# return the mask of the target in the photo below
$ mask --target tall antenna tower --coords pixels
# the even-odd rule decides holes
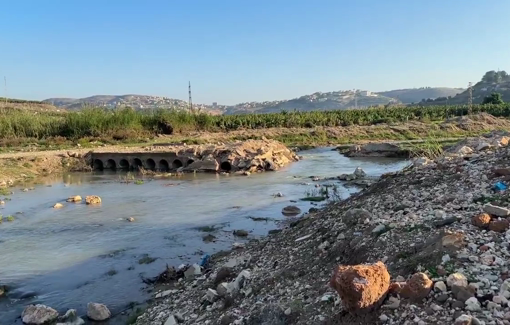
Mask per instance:
[[[468,87],[468,114],[469,116],[472,112],[472,105],[473,101],[472,94],[472,82],[469,82]]]
[[[192,100],[191,89],[191,84],[189,80],[189,109],[190,113],[193,112]]]

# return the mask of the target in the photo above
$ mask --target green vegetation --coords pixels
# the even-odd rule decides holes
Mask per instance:
[[[0,187],[0,195],[5,196],[7,196],[11,194],[11,190],[10,192],[9,188],[5,187]]]
[[[483,105],[484,104],[500,105],[504,104],[504,102],[500,93],[493,92],[490,96],[486,96],[483,101]]]
[[[137,185],[143,185],[144,183],[145,182],[141,179],[136,179],[138,180],[135,180],[134,184]]]
[[[15,220],[14,216],[10,215],[8,216],[7,217],[7,221],[11,222]]]
[[[260,129],[277,127],[284,128],[309,128],[320,126],[371,125],[382,123],[405,122],[413,120],[430,121],[437,121],[456,116],[468,115],[468,105],[459,106],[393,107],[352,110],[289,112],[266,114],[224,115],[214,116],[203,113],[191,114],[184,111],[166,110],[159,110],[151,112],[143,112],[130,109],[109,110],[98,108],[85,109],[77,112],[61,113],[48,112],[44,113],[36,113],[28,111],[0,109],[0,138],[8,139],[19,138],[31,138],[38,139],[61,138],[78,140],[84,138],[98,138],[105,137],[116,140],[131,139],[153,135],[157,133],[170,134],[177,134],[188,131],[228,131],[244,129]],[[473,114],[484,112],[499,117],[510,117],[510,104],[490,105],[473,105]]]

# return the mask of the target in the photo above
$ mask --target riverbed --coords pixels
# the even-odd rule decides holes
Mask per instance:
[[[108,172],[66,174],[49,184],[42,184],[25,193],[18,187],[5,206],[0,208],[4,221],[0,225],[0,283],[11,288],[7,298],[0,298],[0,318],[3,324],[21,323],[18,318],[26,304],[41,303],[52,307],[63,313],[70,308],[77,309],[80,315],[85,315],[87,302],[98,302],[106,304],[115,316],[133,302],[142,302],[152,297],[142,279],[156,276],[168,265],[199,262],[203,255],[230,248],[234,242],[241,242],[267,234],[268,230],[279,228],[281,220],[289,219],[281,214],[282,207],[295,204],[304,212],[318,204],[298,200],[317,191],[316,184],[334,185],[339,198],[346,198],[359,188],[345,187],[338,181],[312,182],[310,176],[331,177],[353,172],[359,166],[371,177],[403,168],[408,162],[403,160],[375,158],[346,158],[330,148],[320,148],[299,152],[303,159],[278,171],[244,176],[204,174],[186,174],[181,177],[153,180],[145,179],[143,184],[125,183],[125,174]],[[103,204],[89,207],[83,203],[67,203],[64,199],[74,195],[100,195]],[[248,230],[248,238],[233,237],[232,231],[237,229]],[[216,236],[216,242],[204,242],[203,237],[209,234]],[[57,201],[65,206],[60,209],[51,208]],[[14,221],[9,222],[4,219],[9,215],[14,216]],[[132,216],[135,222],[125,221]],[[283,197],[273,196],[282,192]]]

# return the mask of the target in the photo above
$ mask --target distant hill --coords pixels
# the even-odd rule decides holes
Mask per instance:
[[[127,94],[129,95],[98,95],[79,99],[69,98],[50,98],[43,101],[50,104],[72,110],[80,109],[88,106],[112,108],[123,107],[131,107],[137,109],[166,108],[188,108],[188,103],[182,100],[168,98],[165,97]]]
[[[9,98],[7,100],[0,97],[0,109],[8,109],[25,110],[37,112],[60,112],[65,111],[65,109],[59,108],[53,105],[43,102],[39,101],[25,100]]]
[[[452,97],[464,91],[466,89],[458,88],[436,87],[421,87],[423,88],[402,89],[379,92],[377,94],[388,97],[396,99],[405,104],[416,103],[420,102],[423,99],[435,99],[441,97]]]
[[[482,103],[485,97],[489,96],[492,92],[501,93],[503,101],[510,102],[510,76],[504,71],[497,71],[492,70],[485,73],[481,80],[472,86],[472,99],[474,104],[478,104]],[[434,100],[426,100],[419,103],[419,105],[434,105],[457,104],[467,104],[469,99],[469,90],[467,89],[450,98],[437,98]]]
[[[305,95],[295,99],[260,102],[254,102],[242,103],[232,106],[226,107],[225,114],[262,113],[266,113],[279,112],[283,110],[289,111],[296,110],[301,111],[324,110],[336,110],[352,108],[356,107],[361,108],[377,105],[398,104],[398,100],[367,91],[351,91],[317,92],[309,95]]]

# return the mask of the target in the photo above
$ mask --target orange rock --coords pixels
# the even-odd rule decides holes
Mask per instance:
[[[373,264],[346,266],[341,265],[336,268],[330,282],[330,284],[338,293],[341,298],[346,310],[356,314],[368,312],[380,306],[385,297],[388,292],[390,283],[390,276],[384,263],[380,262]]]
[[[510,224],[510,223],[508,220],[504,219],[499,219],[501,220],[493,220],[489,225],[489,230],[502,233],[503,232],[504,232],[509,228]]]
[[[491,220],[491,219],[490,215],[486,213],[483,213],[473,217],[471,221],[472,221],[472,224],[478,227],[482,228],[486,228],[488,227]]]
[[[433,283],[428,277],[425,273],[420,272],[414,274],[407,282],[400,292],[401,296],[413,300],[421,300],[428,296],[429,293],[433,286]]]
[[[101,199],[100,197],[95,195],[90,195],[92,196],[86,196],[85,200],[87,205],[95,204],[99,204],[101,203]]]

